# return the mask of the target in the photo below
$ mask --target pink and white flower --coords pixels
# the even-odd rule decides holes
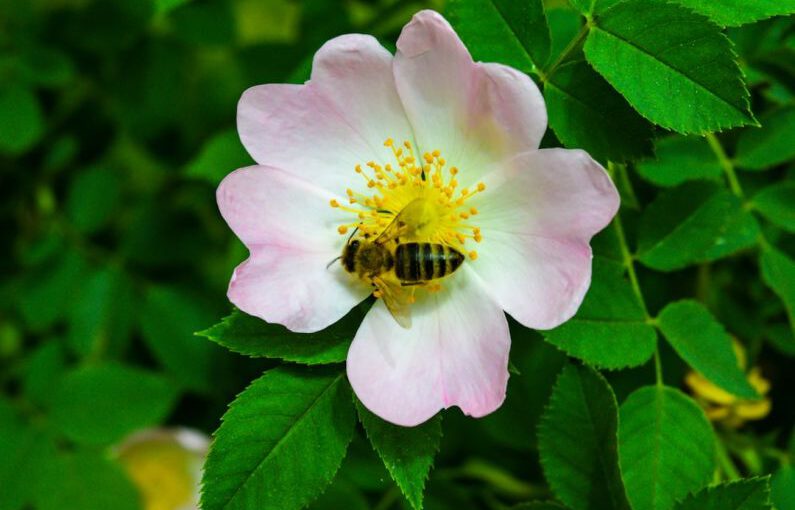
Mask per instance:
[[[548,121],[542,95],[529,76],[501,64],[475,62],[447,21],[434,11],[421,11],[402,30],[394,57],[371,36],[345,35],[329,41],[315,54],[311,79],[304,85],[271,84],[252,87],[243,94],[238,108],[238,128],[241,140],[258,165],[236,170],[221,183],[216,196],[223,217],[250,251],[250,257],[234,271],[227,296],[240,310],[299,332],[315,332],[331,325],[374,291],[337,264],[326,265],[341,253],[351,226],[376,233],[413,198],[426,197],[434,219],[426,229],[424,241],[445,242],[469,256],[460,269],[442,281],[443,290],[420,289],[411,310],[413,325],[408,330],[399,326],[379,299],[369,311],[354,338],[347,357],[347,376],[361,403],[385,420],[408,427],[422,423],[444,408],[458,406],[465,413],[479,418],[497,409],[504,400],[508,376],[509,330],[504,311],[526,327],[548,330],[564,322],[576,312],[591,282],[591,237],[608,224],[620,205],[617,191],[602,167],[582,150],[538,149]]]

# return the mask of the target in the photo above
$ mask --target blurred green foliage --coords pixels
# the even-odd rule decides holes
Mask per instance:
[[[305,81],[314,51],[329,38],[347,32],[373,33],[389,48],[411,14],[424,7],[443,8],[439,0],[3,0],[0,9],[0,335],[0,510],[96,510],[141,508],[133,485],[106,452],[129,432],[153,425],[184,425],[212,433],[233,397],[281,359],[309,364],[341,360],[339,341],[356,328],[344,320],[338,336],[320,338],[304,352],[290,351],[283,330],[237,314],[208,330],[231,310],[223,295],[233,268],[247,255],[216,212],[215,186],[230,170],[253,163],[238,141],[235,126],[236,103],[243,90],[258,83]],[[627,237],[639,247],[638,273],[647,303],[638,302],[623,275],[622,256],[612,227],[595,239],[595,282],[578,318],[545,336],[511,324],[513,368],[505,406],[482,420],[465,419],[456,411],[445,413],[440,441],[435,420],[420,453],[394,451],[403,436],[366,414],[329,489],[311,505],[316,509],[410,508],[389,473],[402,483],[415,505],[423,492],[396,467],[388,471],[383,464],[414,454],[424,477],[434,462],[423,500],[427,509],[501,509],[518,502],[553,497],[542,472],[536,429],[568,353],[607,370],[604,378],[581,367],[567,369],[557,387],[566,388],[578,380],[596,382],[593,392],[611,409],[617,406],[608,393],[615,390],[622,421],[591,424],[594,430],[612,430],[643,419],[650,409],[626,398],[636,387],[654,382],[655,330],[645,319],[676,299],[695,297],[714,313],[703,320],[723,340],[727,331],[746,344],[751,365],[761,365],[773,384],[773,414],[763,422],[722,436],[743,476],[772,474],[776,501],[793,501],[795,440],[789,439],[795,417],[795,342],[789,320],[795,318],[794,153],[795,29],[792,18],[777,18],[728,30],[750,88],[752,110],[763,127],[730,130],[719,137],[739,170],[747,201],[743,202],[721,182],[723,162],[706,139],[672,134],[650,125],[582,59],[564,63],[545,89],[552,125],[544,144],[579,146],[583,141],[600,161],[641,161],[614,169],[624,202]],[[560,1],[545,2],[551,39],[533,33],[543,20],[536,9],[527,23],[504,28],[487,8],[512,2],[453,0],[488,27],[535,40],[534,46],[511,45],[511,60],[525,70],[561,55],[580,28],[580,15]],[[708,442],[711,435],[681,394],[668,389],[639,395],[652,402],[673,401],[676,411],[657,420],[690,423]],[[666,385],[680,387],[687,367],[672,348],[659,341]],[[468,34],[481,44],[472,51],[500,60],[500,50],[477,27]],[[698,356],[699,343],[676,348],[690,363],[720,363]],[[262,378],[254,390],[291,378],[288,368]],[[565,475],[553,471],[566,463],[553,457],[548,480],[554,488]],[[373,452],[365,432],[392,438]],[[651,435],[635,445],[630,457],[660,438]],[[593,437],[586,437],[593,450],[574,452],[590,460],[599,445]],[[280,342],[259,346],[252,335],[266,335]],[[198,335],[197,331],[236,352],[255,355],[254,359],[235,354]],[[591,319],[616,323],[616,329],[595,328]],[[697,479],[709,478],[711,466],[698,466]],[[680,507],[698,509],[699,492]],[[231,442],[229,454],[240,454],[247,445]],[[335,473],[316,465],[319,481]],[[770,243],[757,247],[760,231]],[[546,429],[553,439],[566,431]],[[585,400],[573,406],[585,413]],[[566,503],[583,500],[573,493]]]

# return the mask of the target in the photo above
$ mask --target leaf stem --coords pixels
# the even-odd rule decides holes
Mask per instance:
[[[725,174],[732,192],[745,203],[745,195],[735,172],[734,165],[731,160],[727,155],[722,145],[716,136],[712,133],[707,133],[705,136],[711,148],[715,154]]]
[[[615,216],[612,223],[619,243],[622,256],[622,261],[628,275],[632,290],[641,306],[646,322],[656,326],[656,319],[650,315],[639,282],[634,263],[635,257],[630,251],[619,212]],[[656,383],[659,388],[663,385],[663,375],[658,344],[655,344],[654,358]],[[614,178],[617,166],[611,162],[608,162],[608,172],[611,178]],[[629,186],[629,180],[625,181]],[[634,189],[632,193],[634,196]]]
[[[392,507],[397,500],[399,495],[399,490],[396,485],[392,485],[389,490],[386,491],[382,497],[373,508],[373,510],[387,510]]]
[[[537,69],[536,71],[541,81],[544,82],[548,81],[557,69],[568,57],[572,53],[578,48],[583,40],[589,32],[590,28],[590,23],[584,23],[577,35],[572,39],[563,51],[553,63],[544,71]]]
[[[728,453],[720,437],[717,437],[715,442],[719,465],[727,480],[728,481],[736,480],[742,478],[742,477]]]

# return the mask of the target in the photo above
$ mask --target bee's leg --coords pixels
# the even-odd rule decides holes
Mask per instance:
[[[424,281],[415,281],[413,282],[401,282],[401,286],[405,287],[408,286],[414,286],[421,285],[425,283]]]

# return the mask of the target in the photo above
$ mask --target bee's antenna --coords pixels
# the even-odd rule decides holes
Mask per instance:
[[[331,266],[331,265],[342,258],[342,256],[339,256],[330,261],[326,267],[327,271]]]

